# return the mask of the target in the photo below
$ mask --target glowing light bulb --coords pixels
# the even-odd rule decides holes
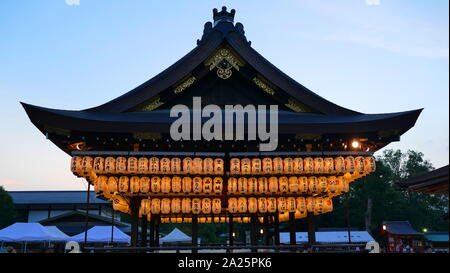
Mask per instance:
[[[353,141],[351,145],[352,145],[353,148],[358,148],[360,144],[359,142],[355,140],[356,141]]]

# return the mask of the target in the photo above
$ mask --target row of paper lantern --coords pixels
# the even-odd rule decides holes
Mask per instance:
[[[371,156],[364,157],[360,156],[355,157],[351,156],[344,157],[340,156],[335,158],[331,157],[321,158],[323,157],[287,158],[278,157],[274,158],[252,158],[232,158],[230,161],[230,174],[252,175],[263,174],[328,174],[352,172],[367,173],[374,172],[376,168],[375,158]]]
[[[198,217],[198,223],[229,223],[229,217],[223,217],[225,216],[219,217]],[[161,223],[192,223],[192,217],[165,217],[161,219]],[[251,217],[246,216],[244,217],[233,217],[233,222],[238,223],[251,223]],[[284,222],[289,220],[289,213],[279,213],[279,221]],[[307,217],[307,213],[295,212],[295,219],[301,219]],[[264,217],[259,217],[257,218],[260,223],[264,223]],[[150,215],[146,215],[149,222],[150,220]]]
[[[177,157],[169,158],[165,157],[163,158],[153,157],[149,158],[143,157],[138,158],[136,157],[118,157],[116,158],[111,156],[107,157],[73,156],[71,162],[71,170],[74,174],[82,176],[88,175],[92,171],[98,174],[102,174],[106,173],[111,174],[117,173],[118,174],[209,174],[222,175],[224,171],[224,161],[220,158],[194,158],[186,157],[182,159]]]
[[[169,199],[169,198],[153,198],[149,199],[143,199],[141,202],[141,211],[143,215],[152,214],[217,214],[221,213],[222,207],[221,199],[217,198],[174,198]]]

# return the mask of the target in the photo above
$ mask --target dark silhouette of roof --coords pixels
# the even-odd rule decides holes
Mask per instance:
[[[406,190],[411,191],[429,193],[435,193],[448,194],[449,186],[449,165],[442,167],[424,174],[413,177],[396,182],[400,187]]]
[[[422,235],[422,233],[418,232],[413,228],[409,222],[410,221],[383,221],[383,223],[382,224],[386,226],[386,232],[387,232],[394,235]]]
[[[85,204],[87,200],[87,191],[9,191],[10,196],[11,196],[15,204],[57,204]],[[110,202],[104,200],[96,197],[96,193],[91,190],[90,197],[90,203],[105,204],[109,204]]]

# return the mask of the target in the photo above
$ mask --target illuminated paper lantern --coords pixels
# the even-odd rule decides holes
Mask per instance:
[[[219,223],[220,221],[220,217],[214,217],[213,220],[214,223]]]
[[[227,190],[229,194],[236,194],[238,189],[238,183],[236,178],[232,177],[228,179],[227,186]]]
[[[185,193],[186,194],[191,192],[192,190],[192,179],[189,177],[183,177],[182,182],[182,189],[183,193]]]
[[[325,213],[333,211],[333,203],[331,198],[325,198],[323,203],[324,209],[324,213]]]
[[[338,176],[336,179],[336,186],[337,184],[336,192],[337,194],[341,194],[343,192],[345,185],[344,187],[345,181],[346,180],[344,176]]]
[[[290,212],[295,212],[296,210],[296,199],[293,197],[288,197],[287,199],[286,197],[286,201],[287,211]]]
[[[304,164],[303,168],[303,172],[309,174],[313,173],[314,171],[314,159],[310,157],[307,157],[303,159],[303,164]]]
[[[346,172],[354,172],[355,170],[355,161],[353,156],[347,156],[345,159],[345,168]]]
[[[239,197],[238,200],[238,212],[241,213],[246,213],[247,211],[247,199],[244,197]]]
[[[318,182],[317,177],[313,176],[312,176],[308,178],[308,193],[312,194],[316,194],[319,193],[318,186]]]
[[[293,173],[298,174],[304,173],[303,172],[303,159],[298,157],[299,158],[294,158],[292,162],[293,169]]]
[[[100,193],[99,182],[99,177],[93,181],[94,190],[96,193]]]
[[[368,156],[364,158],[364,171],[367,173],[375,172],[376,168],[376,162],[374,157],[372,156]]]
[[[140,192],[143,193],[148,193],[150,190],[150,178],[148,177],[140,177],[140,183],[139,181],[140,187]]]
[[[196,174],[202,174],[203,172],[203,161],[202,159],[197,157],[193,159],[193,172]]]
[[[292,158],[284,158],[283,163],[283,173],[286,174],[292,174],[293,172],[293,162]]]
[[[136,193],[140,192],[140,178],[137,176],[132,176],[130,179],[130,192],[132,193]]]
[[[364,162],[364,157],[360,156],[356,156],[358,157],[355,157],[355,171],[361,174],[362,172],[363,174],[365,169]]]
[[[188,157],[187,157],[182,160],[183,173],[186,174],[192,174],[193,172],[193,167],[192,169],[193,162],[192,158]]]
[[[160,165],[159,158],[155,157],[151,157],[149,160],[149,173],[154,174],[158,174],[160,169]]]
[[[161,201],[161,213],[164,214],[169,214],[171,210],[171,200],[168,198],[163,198]]]
[[[199,214],[201,211],[201,199],[197,198],[193,198],[192,201],[191,205],[192,213],[195,214]]]
[[[113,176],[109,177],[108,176],[107,184],[108,192],[112,194],[116,192],[118,192],[118,178]]]
[[[277,198],[277,207],[279,212],[286,212],[287,210],[286,198],[284,197],[281,197]]]
[[[149,173],[149,162],[147,158],[145,157],[140,157],[138,160],[138,173],[143,174],[145,174]]]
[[[129,178],[126,176],[122,176],[119,178],[119,182],[118,189],[119,187],[119,192],[124,193],[128,192],[129,190]]]
[[[314,215],[324,214],[324,199],[320,197],[316,197],[314,200],[315,204],[314,205]]]
[[[159,193],[161,190],[161,178],[157,176],[153,176],[151,179],[151,192],[154,193]]]
[[[203,198],[202,201],[201,205],[202,209],[202,213],[207,214],[211,213],[211,199],[207,198]]]
[[[171,180],[171,189],[173,193],[180,193],[182,189],[182,179],[178,176],[173,176]]]
[[[251,173],[254,174],[258,175],[262,173],[262,163],[260,158],[253,158],[251,161]]]
[[[258,182],[257,178],[253,177],[251,177],[247,179],[247,192],[250,194],[256,194],[258,191]]]
[[[212,201],[212,212],[213,214],[217,214],[221,213],[221,199],[218,198],[214,198]]]
[[[180,174],[181,172],[181,159],[177,157],[175,157],[171,159],[170,165],[170,169],[172,174]]]
[[[171,213],[180,213],[181,209],[181,200],[178,198],[173,198],[171,201]]]
[[[258,210],[258,202],[256,198],[252,197],[251,197],[249,198],[248,199],[248,212],[251,213],[256,213]]]
[[[241,174],[246,175],[252,174],[251,173],[251,160],[248,158],[245,158],[241,159]]]
[[[115,161],[116,161],[114,157],[106,157],[105,160],[105,173],[115,173],[116,171],[116,165]]]
[[[258,192],[259,194],[263,194],[268,192],[268,179],[265,177],[259,177],[258,180]]]
[[[272,174],[273,170],[273,162],[271,158],[270,158],[267,157],[262,160],[262,168],[263,174]]]
[[[296,211],[295,214],[295,219],[302,219],[306,217],[307,217],[307,215],[306,211]]]
[[[127,159],[124,157],[117,157],[116,160],[116,172],[120,174],[125,174],[127,169]]]
[[[146,215],[151,214],[151,201],[148,199],[142,199],[141,202],[141,210],[143,215]]]
[[[192,188],[193,193],[197,193],[195,194],[201,193],[202,189],[202,178],[200,177],[194,177],[192,181],[192,186],[193,190]]]
[[[277,157],[273,159],[273,173],[276,174],[282,174],[283,172],[283,159],[279,157]]]
[[[343,182],[342,192],[345,193],[349,192],[350,189],[349,182],[346,178],[345,180],[345,176]]]
[[[330,174],[335,172],[334,167],[334,159],[330,157],[328,157],[324,159],[324,173],[326,173]]]
[[[335,195],[340,193],[340,190],[338,193],[338,185],[337,178],[334,176],[329,176],[327,180],[328,180],[328,191],[331,195]]]
[[[128,213],[130,212],[129,205],[126,199],[118,195],[113,195],[112,198],[113,209],[124,213]]]
[[[95,157],[94,160],[93,166],[94,172],[100,174],[105,172],[105,159],[102,157]]]
[[[240,158],[232,158],[230,161],[230,174],[234,175],[236,174],[240,174],[241,170]]]
[[[127,172],[130,173],[137,173],[138,171],[138,159],[135,157],[129,157],[127,161]]]
[[[344,173],[346,170],[345,161],[344,157],[340,156],[335,158],[334,159],[334,163],[335,171],[338,173]]]
[[[323,158],[319,157],[315,157],[317,158],[314,158],[314,173],[323,173],[324,171],[324,162]]]
[[[168,174],[172,171],[171,170],[170,166],[171,160],[168,158],[165,157],[160,159],[160,173],[164,174]]]
[[[290,177],[289,178],[289,192],[292,193],[298,193],[299,191],[299,182],[297,177],[296,176],[292,176]]]
[[[276,177],[270,177],[268,180],[268,186],[269,192],[273,194],[273,193],[277,193],[278,191],[278,178]]]
[[[267,212],[271,213],[275,213],[277,210],[277,199],[273,197],[269,197],[268,199],[267,197]]]
[[[161,192],[166,194],[170,192],[171,188],[171,178],[166,176],[165,176],[161,179]]]
[[[73,156],[71,160],[71,169],[72,173],[77,174],[81,174],[82,172],[82,162],[83,158],[79,156]]]
[[[313,213],[315,209],[314,210],[315,204],[315,198],[313,197],[306,197],[305,200],[306,204],[306,208],[307,212],[309,212]]]
[[[204,177],[202,181],[202,189],[203,193],[208,194],[210,194],[212,192],[213,184],[212,186],[212,181],[211,177]]]
[[[182,201],[182,213],[187,214],[191,213],[191,199],[189,198],[183,198]]]
[[[308,178],[303,176],[301,177],[299,177],[298,180],[299,193],[302,194],[306,194],[308,191],[309,190],[308,185]]]
[[[287,177],[285,176],[283,176],[278,179],[278,189],[280,193],[285,193],[289,192],[289,181]]]
[[[258,198],[258,211],[261,213],[266,213],[268,208],[267,207],[267,199],[264,197],[260,197],[262,198]]]
[[[92,157],[88,156],[84,156],[82,159],[82,172],[84,175],[88,175],[93,169],[93,163],[94,159]]]
[[[324,193],[328,191],[328,181],[327,177],[322,176],[318,178],[318,192],[320,193]]]
[[[183,218],[179,217],[176,218],[177,222],[178,223],[183,223]]]
[[[152,199],[151,200],[151,213],[154,214],[160,214],[161,210],[161,203],[160,199],[156,198]]]
[[[213,174],[214,172],[214,162],[212,158],[205,158],[203,161],[203,173],[206,174]]]
[[[223,189],[223,179],[220,177],[215,177],[213,180],[213,192],[216,194],[221,194]]]
[[[306,200],[304,197],[297,197],[296,200],[296,210],[301,212],[305,212],[307,211]]]
[[[224,171],[224,163],[223,159],[219,158],[215,158],[217,159],[214,159],[214,174],[218,175],[222,175]]]
[[[239,177],[238,180],[238,192],[241,194],[246,194],[248,189],[247,178],[243,177]]]
[[[232,214],[237,212],[238,210],[238,203],[237,198],[229,198],[228,201],[228,212]]]

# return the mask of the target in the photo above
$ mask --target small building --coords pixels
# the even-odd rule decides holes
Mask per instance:
[[[424,245],[423,241],[424,239],[423,234],[415,230],[408,221],[382,221],[381,234],[387,236],[387,240],[388,244],[386,251],[392,253],[407,252],[407,249],[413,249],[414,252],[422,252]]]
[[[426,242],[433,250],[433,252],[444,252],[448,253],[449,251],[449,232],[437,232],[429,231],[424,234],[424,235]]]

